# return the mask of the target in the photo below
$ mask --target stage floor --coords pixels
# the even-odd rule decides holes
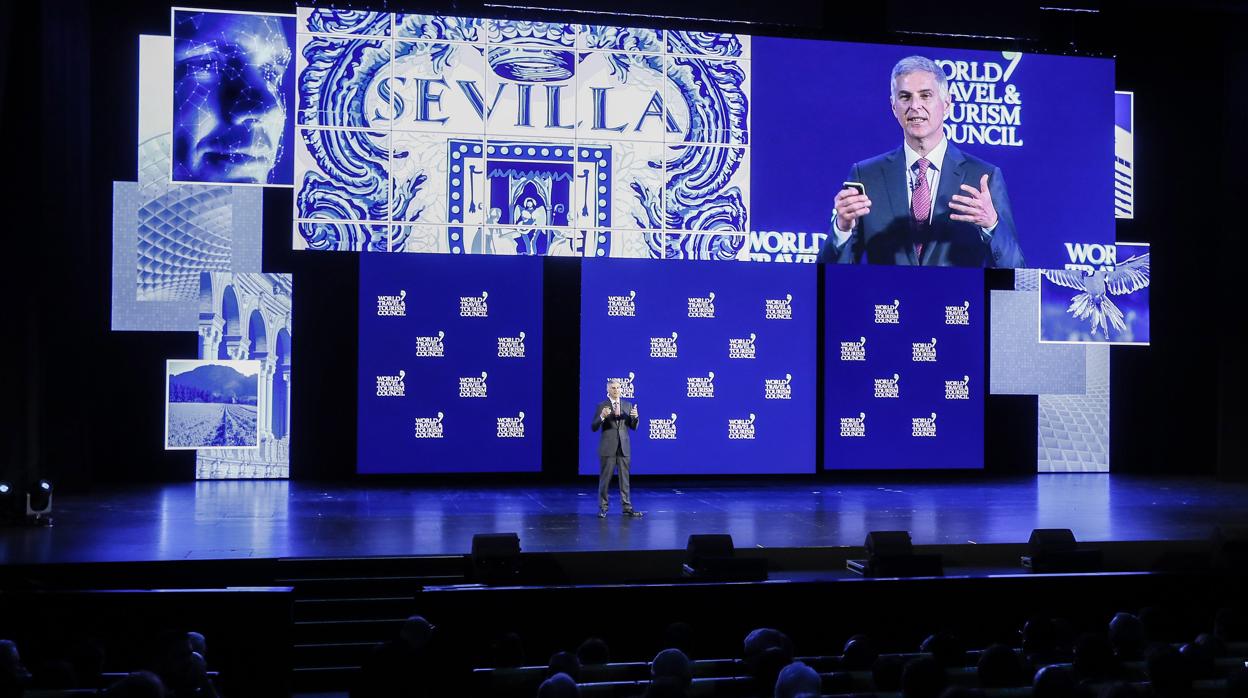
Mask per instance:
[[[524,552],[683,549],[690,534],[729,532],[738,547],[860,546],[869,530],[909,530],[916,545],[1025,542],[1033,528],[1071,528],[1080,541],[1194,540],[1207,538],[1214,525],[1248,525],[1248,483],[1098,474],[1047,474],[1007,480],[970,477],[906,483],[900,480],[838,482],[826,479],[766,481],[634,481],[633,500],[645,518],[623,519],[615,490],[607,519],[597,519],[596,483],[480,486],[304,483],[283,481],[217,481],[137,487],[88,495],[55,495],[54,527],[46,529],[0,528],[0,561],[6,564],[261,558],[466,554],[476,532],[518,532]]]

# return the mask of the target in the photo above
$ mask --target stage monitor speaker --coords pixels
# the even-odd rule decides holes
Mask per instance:
[[[1077,549],[1078,545],[1072,530],[1068,529],[1033,529],[1030,535],[1028,543],[1032,555],[1059,552],[1069,552]]]
[[[760,558],[736,558],[735,547],[731,536],[726,534],[695,534],[689,536],[686,551],[686,559],[681,571],[685,577],[701,581],[761,581],[767,579],[767,560]]]
[[[493,585],[512,583],[518,579],[520,572],[520,543],[518,533],[496,533],[494,534],[477,534],[473,535],[471,558],[474,577],[480,582]]]
[[[873,531],[868,534],[864,543],[868,558],[864,560],[847,560],[847,566],[849,570],[868,577],[900,577],[943,576],[943,560],[940,554],[914,553],[910,534],[906,531]]]
[[[906,531],[873,531],[868,533],[864,544],[868,557],[910,555],[913,551],[910,534]]]
[[[703,560],[711,558],[735,558],[735,547],[732,537],[727,534],[695,534],[688,537],[686,556],[686,563],[697,568]]]
[[[1071,529],[1033,529],[1028,542],[1029,554],[1020,558],[1021,565],[1033,572],[1044,573],[1094,572],[1102,570],[1102,556],[1100,550],[1080,548]]]

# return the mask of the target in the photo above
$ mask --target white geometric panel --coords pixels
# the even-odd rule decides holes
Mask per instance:
[[[1109,407],[1110,347],[1103,346],[1086,346],[1086,395],[1039,395],[1037,466],[1039,472],[1109,472]]]

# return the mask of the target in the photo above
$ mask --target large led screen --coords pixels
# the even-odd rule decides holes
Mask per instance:
[[[540,262],[524,259],[406,255],[362,255],[360,261],[358,471],[364,473],[507,472],[540,471],[542,427],[542,275]]]
[[[623,398],[638,408],[639,423],[631,436],[632,474],[813,473],[815,468],[815,426],[816,278],[813,266],[723,264],[658,265],[636,260],[585,260],[582,266],[580,440],[579,473],[599,474],[599,434],[591,430],[592,417],[605,397],[608,380],[620,380]]]
[[[203,447],[197,451],[196,479],[289,478],[290,461],[291,399],[293,369],[292,352],[292,275],[280,274],[203,272],[200,277],[199,356],[201,360],[226,359],[259,361],[258,406],[258,448],[251,450],[221,450]]]
[[[171,178],[172,182],[288,185],[292,184],[294,123],[288,114],[293,101],[294,19],[291,15],[174,8],[172,22],[173,60],[172,145]]]
[[[1019,266],[1061,268],[1069,261],[1069,245],[1113,243],[1113,64],[1111,60],[999,52],[767,38],[744,35],[305,8],[298,11],[297,37],[294,244],[299,249],[682,259],[814,259],[827,234],[840,184],[873,160],[871,229],[885,230],[909,217],[902,125],[911,117],[890,104],[890,72],[901,59],[919,54],[946,79],[935,104],[923,114],[930,132],[947,136],[936,160],[932,245],[911,259],[899,235],[886,236],[841,261],[961,266]],[[973,195],[964,184],[992,201],[975,224],[950,219],[952,196]]]
[[[829,266],[825,279],[825,349],[824,466],[825,470],[982,468],[984,464],[984,309],[983,272],[963,269],[931,269],[915,270],[875,266]]]
[[[1094,264],[1058,270],[1040,270],[1039,275],[1040,306],[1039,315],[1039,337],[1041,342],[1101,343],[1146,345],[1150,343],[1150,317],[1149,288],[1151,281],[1151,255],[1148,245],[1119,243],[1107,248],[1107,258],[1088,261]]]
[[[901,120],[918,115],[928,120],[915,128],[933,131],[937,117],[943,113],[944,154],[938,168],[931,220],[935,239],[918,261],[934,266],[1061,267],[1071,260],[1066,243],[1114,243],[1113,181],[1107,169],[1114,156],[1114,66],[1110,60],[1004,52],[754,38],[752,157],[755,171],[752,212],[756,229],[829,231],[833,198],[844,180],[865,182],[877,228],[888,235],[855,256],[858,261],[908,264],[905,235],[887,222],[911,218]],[[950,105],[933,103],[895,109],[889,95],[903,86],[891,80],[891,71],[900,60],[916,54],[932,60],[945,76]],[[998,219],[987,243],[969,224],[940,226],[953,215],[952,195],[966,195],[962,184],[980,190],[982,174],[989,174],[988,188]],[[1018,249],[1000,249],[1005,235],[1013,235]]]

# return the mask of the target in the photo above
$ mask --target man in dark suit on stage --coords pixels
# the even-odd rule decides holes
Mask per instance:
[[[624,516],[639,517],[644,513],[633,508],[630,495],[629,468],[631,453],[629,430],[636,430],[639,420],[636,406],[620,398],[621,384],[616,379],[607,382],[608,398],[596,405],[590,430],[601,431],[598,451],[601,465],[598,493],[600,519],[605,518],[608,507],[608,491],[612,476],[617,467],[619,471],[620,493]]]
[[[858,263],[864,260],[871,264],[1013,268],[1025,266],[1001,169],[954,147],[945,137],[942,123],[951,104],[946,75],[933,61],[918,55],[899,60],[892,72],[890,102],[905,139],[901,148],[853,165],[848,181],[864,184],[865,193],[846,186],[837,194],[831,228],[826,242],[819,255],[820,262]]]

